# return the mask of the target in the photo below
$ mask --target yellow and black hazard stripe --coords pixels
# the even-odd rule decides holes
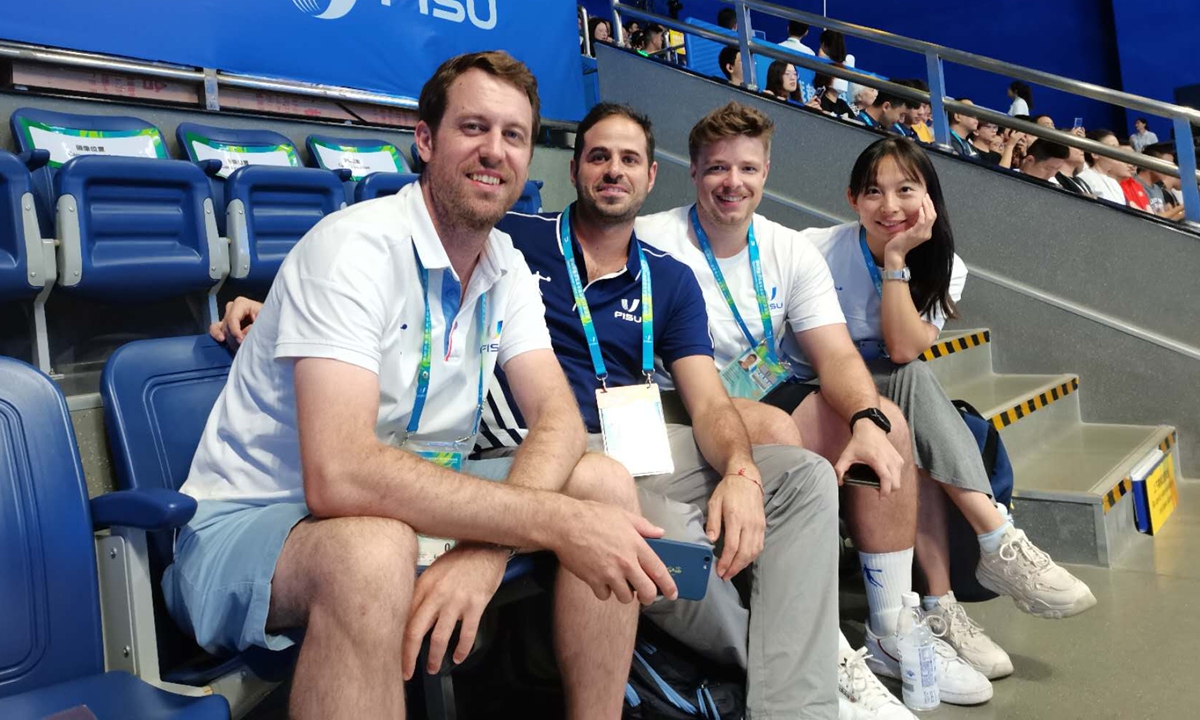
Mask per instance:
[[[973,334],[934,344],[920,356],[922,360],[928,361],[958,352],[964,351],[990,342],[990,331],[985,330]]]
[[[1103,512],[1107,514],[1111,509],[1122,498],[1132,489],[1132,479],[1130,475],[1126,475],[1119,483],[1106,493],[1102,499]],[[1171,449],[1177,442],[1177,431],[1173,431],[1157,446],[1164,454],[1169,453]]]
[[[1078,377],[1053,388],[993,416],[990,421],[997,431],[1009,426],[1018,420],[1076,391],[1079,385]]]

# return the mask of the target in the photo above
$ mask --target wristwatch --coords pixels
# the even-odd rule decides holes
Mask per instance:
[[[864,419],[868,419],[886,433],[890,433],[892,427],[890,422],[880,409],[876,408],[867,408],[854,414],[849,421],[851,432],[853,432],[855,424],[860,420]]]
[[[906,283],[910,281],[911,277],[911,273],[909,268],[906,266],[899,271],[882,270],[881,275],[884,280],[891,280],[904,282]]]

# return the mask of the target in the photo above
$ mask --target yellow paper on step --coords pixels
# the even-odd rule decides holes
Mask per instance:
[[[1156,534],[1177,507],[1179,500],[1175,476],[1174,459],[1173,455],[1167,455],[1164,461],[1145,479],[1145,484],[1151,528],[1150,534]]]

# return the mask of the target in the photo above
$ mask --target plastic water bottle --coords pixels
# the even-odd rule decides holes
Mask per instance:
[[[937,683],[936,654],[933,635],[920,609],[920,598],[915,592],[909,592],[902,595],[903,606],[897,625],[898,642],[900,655],[902,682],[902,698],[905,706],[914,711],[925,711],[937,708],[941,702]]]

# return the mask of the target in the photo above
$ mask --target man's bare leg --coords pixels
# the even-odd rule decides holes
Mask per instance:
[[[554,605],[554,638],[557,658],[563,675],[567,715],[572,720],[619,718],[634,647],[640,605],[636,603],[622,604],[614,598],[604,601],[599,600],[587,584],[560,568],[556,579]],[[636,487],[632,478],[621,464],[602,455],[588,453],[581,460],[562,491],[573,498],[613,504],[634,512],[639,512]]]
[[[803,447],[802,437],[799,428],[786,412],[774,406],[741,398],[732,398],[733,403],[746,427],[753,445],[763,445],[776,444]]]
[[[293,679],[289,711],[290,718],[405,718],[404,684],[400,681],[402,641],[415,579],[417,544],[415,533],[406,525],[394,519],[364,518],[309,519],[295,526],[285,543],[275,569],[267,628],[273,631],[304,627],[306,631]]]
[[[925,470],[919,470],[918,474],[920,490],[916,542],[914,550],[916,561],[925,579],[925,595],[940,597],[951,591],[950,574],[949,539],[947,516],[947,500],[941,484],[931,478]],[[972,493],[985,498],[979,493]]]

